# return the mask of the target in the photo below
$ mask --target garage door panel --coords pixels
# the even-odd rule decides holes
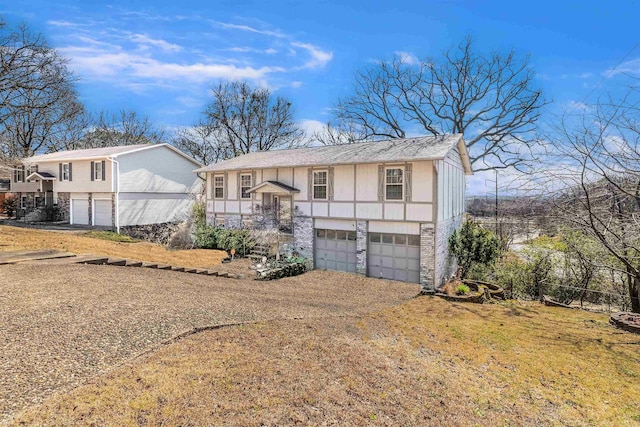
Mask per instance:
[[[112,204],[111,200],[94,200],[94,225],[99,226],[112,226]]]
[[[368,274],[372,277],[380,277],[400,281],[419,283],[419,278],[420,254],[419,247],[413,246],[416,242],[416,236],[400,234],[372,233],[368,243]]]
[[[89,204],[88,200],[84,199],[71,199],[72,219],[73,224],[85,225],[89,225],[89,217],[88,212]]]
[[[356,272],[356,244],[355,240],[348,240],[356,238],[350,232],[320,229],[316,229],[315,236],[315,264],[317,268],[337,271],[352,272]]]

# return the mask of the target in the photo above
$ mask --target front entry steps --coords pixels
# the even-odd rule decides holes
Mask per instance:
[[[105,265],[156,269],[227,278],[240,279],[244,279],[245,275],[201,268],[175,266],[159,263],[96,255],[91,254],[77,255],[70,253],[50,249],[46,250],[26,251],[0,252],[0,265],[13,264],[61,265],[78,264]]]

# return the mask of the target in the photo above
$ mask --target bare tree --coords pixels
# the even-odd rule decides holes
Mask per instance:
[[[518,57],[514,51],[485,55],[475,51],[472,38],[468,37],[455,48],[444,52],[441,58],[418,60],[401,56],[366,67],[356,73],[352,94],[337,103],[335,118],[337,126],[348,127],[359,140],[406,138],[410,133],[418,132],[434,135],[446,133],[461,133],[465,135],[474,171],[514,167],[524,170],[533,155],[533,146],[540,143],[534,134],[536,123],[546,102],[534,82],[535,74],[527,57]]]
[[[632,90],[622,101],[609,99],[594,106],[586,111],[578,124],[568,120],[563,125],[557,146],[561,148],[569,169],[573,169],[574,173],[566,173],[561,177],[568,185],[567,189],[558,199],[558,205],[563,219],[572,227],[595,239],[610,254],[610,258],[599,259],[599,263],[619,271],[625,276],[633,312],[640,312],[640,111],[639,93]]]
[[[6,159],[16,159],[30,156],[38,152],[50,152],[59,150],[71,139],[77,137],[84,124],[82,120],[84,109],[78,98],[74,85],[76,79],[66,66],[66,60],[59,56],[55,50],[49,46],[43,36],[32,32],[23,24],[14,29],[7,26],[5,22],[0,22],[0,155]]]
[[[293,109],[289,101],[281,97],[274,97],[269,89],[263,88],[254,89],[245,82],[220,82],[212,90],[213,100],[205,112],[207,128],[219,147],[222,158],[228,158],[256,151],[263,151],[300,146],[304,142],[305,134],[301,127],[295,122]]]
[[[144,116],[140,116],[133,110],[122,109],[116,113],[102,111],[92,119],[91,130],[85,134],[81,143],[81,148],[93,148],[126,145],[131,145],[155,143],[160,143],[164,142],[166,138],[164,130],[155,127],[148,117]]]
[[[218,162],[218,161],[233,157],[233,153],[229,149],[228,145],[220,144],[217,136],[217,132],[205,123],[201,122],[193,127],[183,128],[177,131],[173,139],[173,145],[196,160],[206,165]]]

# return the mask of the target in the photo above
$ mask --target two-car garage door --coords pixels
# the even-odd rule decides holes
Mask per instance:
[[[369,232],[368,237],[367,264],[367,276],[416,283],[420,282],[420,239],[418,235],[379,233]],[[316,229],[314,255],[316,268],[349,272],[356,272],[356,232],[326,229]]]

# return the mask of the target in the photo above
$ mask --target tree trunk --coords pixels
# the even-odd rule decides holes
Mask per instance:
[[[631,300],[631,308],[632,312],[636,313],[640,313],[640,276],[637,275],[633,276],[629,275],[628,282],[629,292]]]

